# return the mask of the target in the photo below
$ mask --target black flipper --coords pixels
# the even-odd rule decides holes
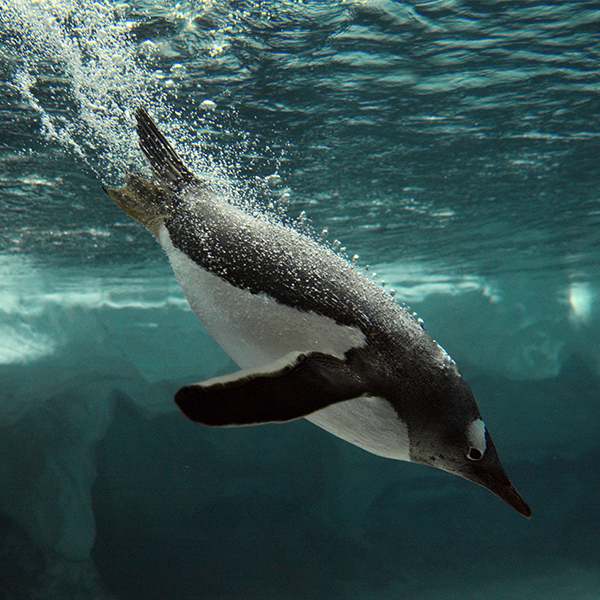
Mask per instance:
[[[324,353],[313,352],[305,354],[293,353],[263,369],[249,369],[182,388],[175,394],[175,402],[184,414],[194,422],[212,426],[238,426],[290,421],[307,415],[332,404],[361,396],[367,391],[361,378],[351,370],[346,361]]]
[[[200,183],[185,165],[147,112],[142,106],[136,110],[137,132],[141,149],[158,177],[170,188],[175,191],[180,190],[187,185],[195,182]]]

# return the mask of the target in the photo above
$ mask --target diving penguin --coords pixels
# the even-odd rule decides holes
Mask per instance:
[[[184,414],[197,423],[214,426],[236,426],[287,421],[303,417],[331,433],[377,455],[429,465],[454,474],[486,487],[527,518],[532,513],[505,473],[471,391],[450,356],[426,332],[422,326],[386,292],[337,253],[292,228],[245,211],[215,193],[186,167],[143,107],[136,111],[138,141],[153,170],[155,182],[131,175],[125,188],[106,190],[118,206],[153,233],[165,251],[188,301],[203,326],[243,370],[182,388],[177,392],[174,400]]]

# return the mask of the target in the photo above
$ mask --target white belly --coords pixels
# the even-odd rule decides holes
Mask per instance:
[[[303,312],[280,303],[265,294],[252,294],[203,269],[173,245],[163,225],[157,237],[168,256],[177,279],[192,309],[204,327],[229,356],[243,369],[254,368],[268,365],[292,352],[305,352],[316,351],[342,358],[349,349],[363,346],[367,340],[360,329],[338,324],[330,318],[311,312]],[[409,441],[406,426],[397,418],[391,405],[383,399],[371,397],[361,397],[330,406],[305,417],[310,421],[331,433],[377,455],[409,461]]]

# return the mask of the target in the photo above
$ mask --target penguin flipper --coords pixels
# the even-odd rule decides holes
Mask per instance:
[[[212,426],[239,426],[290,421],[307,415],[335,403],[361,396],[367,391],[361,379],[349,366],[345,360],[319,352],[300,353],[294,352],[261,369],[248,369],[181,388],[175,395],[175,402],[183,413],[194,422]]]

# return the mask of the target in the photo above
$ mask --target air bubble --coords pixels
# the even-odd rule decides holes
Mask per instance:
[[[359,261],[360,260],[360,256],[358,254],[354,254],[351,260],[352,260],[352,263],[356,265]]]
[[[173,77],[184,77],[186,74],[186,68],[183,64],[179,63],[174,63],[171,67],[170,71]]]
[[[205,99],[200,105],[200,108],[203,110],[210,111],[214,110],[217,106],[215,102],[209,99]]]
[[[118,53],[116,53],[112,55],[112,61],[114,65],[119,66],[121,67],[125,65],[125,61],[122,55]]]
[[[280,175],[279,175],[275,173],[265,177],[265,182],[270,185],[274,186],[280,183],[282,179]]]
[[[328,228],[325,228],[321,231],[320,236],[322,239],[326,238],[329,232],[328,233]]]
[[[396,293],[396,289],[392,288],[390,288],[389,292],[390,296],[395,297]]]

